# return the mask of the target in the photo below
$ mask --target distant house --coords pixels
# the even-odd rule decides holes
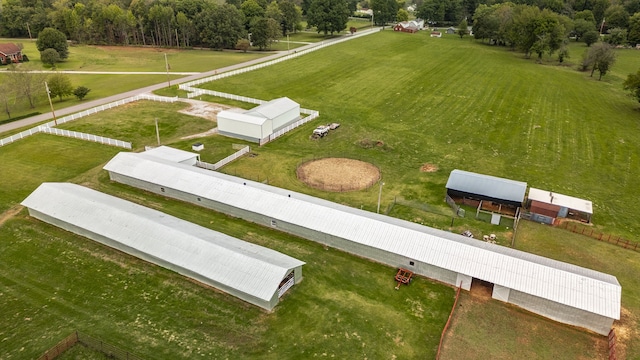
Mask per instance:
[[[454,34],[456,33],[456,29],[452,27],[449,27],[446,31],[447,34]]]
[[[16,45],[12,43],[0,43],[0,64],[6,65],[6,64],[22,62],[23,60],[23,55],[21,49]]]
[[[430,33],[430,37],[435,37],[440,38],[442,37],[442,33],[438,31],[434,31]]]
[[[404,32],[411,33],[415,33],[424,28],[424,20],[418,19],[414,20],[397,23],[394,27],[394,31]]]
[[[591,217],[593,213],[593,207],[591,201],[573,197],[544,190],[534,188],[530,188],[527,203],[531,216],[531,220],[550,224],[554,224],[557,218],[567,218],[583,222],[590,223]]]
[[[218,130],[221,135],[242,139],[254,142],[259,142],[273,133],[299,120],[300,116],[300,105],[287,97],[275,99],[252,109],[236,111],[230,110],[221,111],[217,116]]]

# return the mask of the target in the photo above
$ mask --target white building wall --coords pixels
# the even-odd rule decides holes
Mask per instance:
[[[494,284],[492,296],[492,298],[505,302],[509,302],[510,289],[506,287]]]
[[[471,286],[473,278],[470,276],[458,273],[457,276],[455,285],[460,287],[465,290],[469,291],[471,288]]]
[[[262,139],[265,131],[263,127],[257,124],[252,124],[222,117],[218,117],[218,128],[221,133],[225,133],[236,134],[240,136],[249,138]]]
[[[516,305],[533,312],[560,322],[588,329],[602,335],[607,335],[612,327],[614,320],[606,317],[541,298],[511,289],[508,302]]]
[[[273,130],[276,131],[298,120],[300,116],[300,108],[299,106],[295,108],[281,114],[273,119]]]

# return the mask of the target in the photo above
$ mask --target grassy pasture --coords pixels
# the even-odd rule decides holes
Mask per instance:
[[[131,142],[134,148],[142,149],[146,146],[157,146],[155,122],[157,118],[161,143],[171,143],[179,140],[185,136],[204,132],[215,127],[215,122],[202,118],[180,113],[177,110],[188,108],[189,104],[180,102],[174,103],[161,103],[150,101],[138,101],[105,111],[74,121],[59,125],[59,128],[93,134]]]
[[[266,99],[287,96],[301,103],[304,107],[321,110],[320,120],[255,151],[261,154],[259,160],[246,158],[230,165],[224,171],[250,177],[267,176],[270,183],[375,211],[377,189],[350,193],[328,194],[306,187],[295,179],[295,168],[301,160],[310,157],[345,156],[369,161],[381,168],[385,184],[382,195],[384,209],[397,196],[434,205],[442,204],[445,183],[451,169],[457,168],[525,181],[530,185],[592,200],[594,204],[594,226],[603,231],[635,239],[640,231],[633,206],[640,169],[638,137],[640,133],[638,105],[622,91],[620,84],[638,63],[640,52],[624,50],[617,52],[619,68],[599,81],[575,70],[575,66],[539,65],[518,53],[451,36],[433,40],[423,33],[415,35],[388,32],[335,46],[281,65],[208,84],[208,88]],[[640,313],[637,285],[627,274],[639,271],[638,254],[596,243],[590,245],[602,248],[600,261],[596,262],[584,247],[539,249],[529,250],[548,256],[616,275],[622,284],[624,312]],[[562,231],[544,227],[545,232],[524,227],[519,234],[533,238],[542,246],[573,236]],[[309,140],[309,133],[317,124],[340,121],[342,127],[319,141]],[[628,358],[636,358],[640,352],[637,336],[626,336]],[[617,256],[607,252],[624,252],[632,261],[625,267],[600,266],[602,262],[617,263]],[[594,347],[592,336],[568,336],[579,344],[576,349]],[[520,340],[487,333],[485,337],[476,335],[478,345],[497,339],[508,342]],[[420,173],[418,169],[426,162],[439,166],[436,173]],[[399,208],[402,217],[416,221],[416,211]],[[635,320],[624,316],[621,326],[638,327]],[[380,141],[384,146],[363,147],[364,140]],[[548,339],[535,343],[551,345],[557,335],[547,333]],[[431,219],[420,219],[444,225],[446,219]],[[484,224],[471,229],[483,233]],[[505,349],[499,357],[510,357]],[[548,357],[559,357],[553,350]],[[497,316],[489,311],[487,319]]]
[[[378,189],[328,195],[306,187],[295,179],[295,166],[307,158],[330,156],[347,156],[372,162],[383,170],[383,209],[397,196],[447,210],[442,201],[444,183],[451,169],[458,168],[528,181],[530,185],[591,199],[596,205],[594,220],[603,230],[632,237],[638,230],[628,199],[635,195],[632,179],[638,174],[637,107],[611,79],[597,82],[566,67],[537,65],[515,53],[455,37],[431,40],[426,33],[413,35],[387,32],[328,48],[290,62],[214,83],[211,88],[266,99],[287,95],[308,108],[320,110],[322,118],[262,148],[252,148],[260,156],[239,160],[224,171],[254,179],[267,176],[270,183],[375,211]],[[305,280],[290,293],[274,314],[266,315],[235,300],[203,289],[169,273],[20,215],[1,228],[0,279],[8,290],[0,303],[11,316],[0,323],[0,352],[20,359],[30,347],[44,349],[75,328],[96,328],[94,335],[143,355],[167,357],[302,358],[327,355],[339,358],[433,358],[435,346],[452,301],[452,290],[421,280],[397,292],[391,291],[393,270],[321,246],[108,182],[103,171],[88,167],[50,176],[85,184],[286,253],[306,261]],[[512,358],[515,353],[524,357],[574,359],[604,358],[604,340],[492,301],[459,314],[446,342],[445,358]],[[630,315],[639,313],[638,254],[547,227],[523,222],[515,247],[614,274],[623,285],[623,325],[627,335],[621,337],[628,359],[640,355],[637,319]],[[338,121],[343,126],[317,142],[308,138],[316,124]],[[9,159],[32,153],[18,143],[0,150]],[[415,221],[422,214],[414,208],[395,207],[392,214]],[[49,177],[44,176],[38,181],[10,183],[26,194]],[[112,148],[100,147],[94,166],[109,159]],[[418,168],[426,162],[439,166],[435,173],[421,173]],[[55,138],[46,150],[77,140]],[[26,179],[39,163],[14,173]],[[207,138],[205,150],[216,146],[217,138]],[[24,196],[11,193],[5,197],[20,201]],[[166,321],[167,310],[172,312],[172,324]],[[482,223],[478,231],[492,228]],[[380,140],[381,146],[365,145]],[[462,298],[463,307],[473,303]],[[85,277],[75,283],[78,272]]]
[[[165,72],[165,61],[164,56],[166,52],[172,72],[202,72],[224,67],[262,57],[265,53],[249,53],[196,50],[163,49],[146,47],[94,46],[82,45],[69,47],[70,54],[68,59],[58,65],[57,69],[67,71],[89,71],[98,72],[102,71],[115,72],[119,71],[132,72]],[[85,86],[92,90],[83,101],[96,99],[124,92],[167,81],[167,75],[112,75],[90,74],[69,74],[74,87]],[[36,112],[42,113],[50,111],[43,87],[34,109],[30,108],[26,99],[16,98],[12,111],[12,117],[20,116]],[[46,70],[42,63],[34,42],[27,39],[0,39],[0,41],[9,41],[23,44],[25,53],[29,56],[30,61],[19,65],[30,70]],[[81,103],[75,97],[71,96],[65,98],[61,101],[54,99],[54,108],[60,108],[75,105]],[[3,111],[0,115],[0,121],[9,119]],[[6,75],[0,71],[0,81],[6,81]],[[177,75],[170,75],[171,80],[182,77]]]

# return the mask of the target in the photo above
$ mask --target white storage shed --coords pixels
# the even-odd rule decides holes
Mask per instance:
[[[242,111],[225,110],[217,114],[218,129],[219,133],[226,136],[243,139],[248,141],[259,142],[273,133],[297,121],[300,117],[300,108],[299,104],[286,97],[270,101],[250,110]]]
[[[218,289],[267,310],[272,310],[278,302],[280,297],[294,284],[302,281],[302,261],[264,247],[255,245],[151,209],[94,190],[70,183],[43,183],[21,203],[29,209],[30,215],[41,220],[147,261],[164,267]]]
[[[491,244],[394,218],[356,209],[317,198],[223,174],[161,160],[134,153],[119,153],[104,167],[109,173],[112,180],[209,208],[315,241],[392,266],[404,267],[427,277],[469,290],[474,278],[493,284],[493,297],[561,322],[586,328],[604,335],[608,333],[614,321],[620,318],[621,286],[614,276],[497,245]]]

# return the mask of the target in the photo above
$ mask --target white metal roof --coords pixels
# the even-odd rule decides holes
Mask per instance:
[[[244,112],[248,115],[256,116],[260,116],[264,117],[268,119],[273,119],[282,114],[292,109],[299,108],[299,104],[290,99],[286,97],[275,99],[251,109]]]
[[[116,156],[103,168],[109,171],[185,192],[259,214],[393,253],[546,299],[611,318],[620,319],[621,287],[614,276],[520,251],[467,238],[463,236],[334,203],[321,199],[219,173],[181,164],[174,164],[133,153],[121,153]]]
[[[267,248],[249,243],[154,210],[94,190],[70,183],[43,183],[22,202],[24,206],[113,240],[125,246],[163,260],[244,293],[269,301],[277,290],[280,283],[289,270],[304,264],[304,262]]]
[[[481,174],[474,173],[456,169],[452,171],[447,182],[446,187],[448,189],[471,193],[509,201],[523,202],[528,183]]]
[[[186,151],[166,146],[160,146],[149,150],[145,151],[146,154],[170,161],[175,162],[181,162],[195,158],[198,158],[199,154]]]
[[[217,114],[218,119],[223,118],[229,119],[250,124],[257,125],[262,125],[268,120],[265,117],[250,115],[245,112],[239,112],[224,110]]]
[[[592,202],[591,201],[569,196],[535,188],[530,188],[529,190],[528,199],[568,208],[589,214],[593,214]]]

